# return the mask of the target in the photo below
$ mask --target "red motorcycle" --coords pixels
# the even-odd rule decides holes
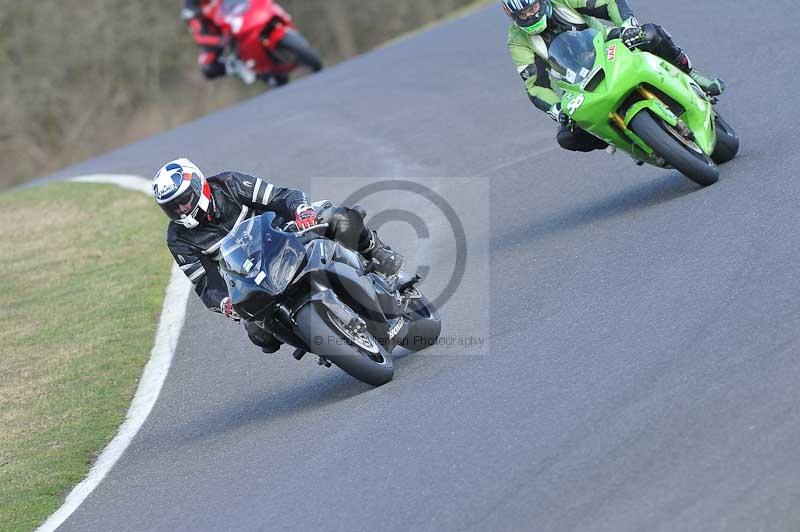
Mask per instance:
[[[306,67],[315,72],[323,69],[323,63],[319,55],[299,32],[288,13],[279,5],[271,0],[214,0],[204,7],[204,15],[214,21],[228,39],[228,50],[221,58],[229,75],[239,76],[246,84],[251,84],[258,80],[283,85],[288,83],[290,73],[299,67]]]

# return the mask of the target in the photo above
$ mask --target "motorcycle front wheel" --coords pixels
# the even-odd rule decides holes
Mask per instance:
[[[406,336],[401,346],[416,352],[426,349],[435,345],[440,336],[442,324],[441,319],[437,311],[429,300],[417,290],[413,289],[414,291],[408,306],[408,312],[412,323]]]
[[[349,330],[344,323],[323,305],[309,304],[299,310],[295,318],[297,325],[296,333],[300,336],[313,353],[323,357],[353,377],[365,383],[376,387],[387,383],[392,380],[394,373],[392,358],[383,346],[367,331],[358,332]]]
[[[722,117],[719,113],[716,113],[716,118],[715,122],[716,130],[716,145],[711,157],[718,166],[734,159],[738,153],[740,145],[739,139],[735,131]]]
[[[679,132],[672,127],[653,115],[647,110],[642,110],[630,121],[629,128],[671,166],[696,183],[704,187],[712,185],[719,180],[719,170],[714,161],[707,155],[693,142],[681,136]]]
[[[323,66],[323,62],[319,55],[299,32],[292,30],[287,30],[285,35],[281,41],[277,45],[281,57],[288,55],[295,60],[285,62],[292,62],[296,61],[299,65],[305,66],[316,72],[322,70]]]

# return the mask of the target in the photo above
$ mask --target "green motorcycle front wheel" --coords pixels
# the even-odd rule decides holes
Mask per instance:
[[[696,183],[704,187],[712,185],[719,180],[719,170],[714,161],[707,155],[693,142],[683,137],[679,132],[659,118],[654,116],[648,110],[642,110],[630,121],[629,128],[661,157],[668,164]]]
[[[738,153],[740,146],[739,138],[730,124],[717,112],[715,121],[716,125],[716,145],[711,157],[718,166],[734,159]]]

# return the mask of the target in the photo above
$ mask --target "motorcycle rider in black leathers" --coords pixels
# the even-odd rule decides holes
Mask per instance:
[[[304,192],[288,188],[278,187],[260,178],[230,171],[206,178],[194,163],[186,159],[178,159],[167,164],[159,170],[153,181],[153,193],[158,204],[171,220],[167,232],[167,244],[177,264],[193,284],[196,292],[210,310],[221,313],[236,322],[240,319],[233,309],[224,280],[219,272],[217,264],[219,249],[225,236],[243,221],[268,211],[276,213],[276,228],[293,221],[298,230],[328,222],[325,236],[361,253],[366,259],[377,261],[376,270],[388,276],[396,275],[402,267],[403,257],[381,242],[376,233],[365,226],[362,210],[331,206],[316,212]],[[266,331],[251,323],[246,323],[245,327],[252,342],[268,354],[277,351],[282,344]]]

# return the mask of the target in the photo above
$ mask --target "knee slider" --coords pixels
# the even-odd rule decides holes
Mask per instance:
[[[213,63],[206,65],[201,65],[201,71],[204,76],[208,79],[213,79],[225,75],[225,68],[223,64],[217,63]]]
[[[572,151],[575,151],[575,143],[576,139],[572,132],[565,128],[559,130],[557,137],[557,141],[560,146],[564,149]]]

